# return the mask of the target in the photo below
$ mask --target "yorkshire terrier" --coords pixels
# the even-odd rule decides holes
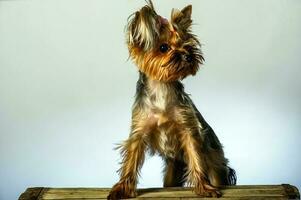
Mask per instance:
[[[127,43],[130,57],[136,64],[139,70],[139,79],[137,83],[135,100],[132,110],[132,123],[130,136],[120,147],[122,158],[119,182],[114,185],[107,198],[112,199],[119,199],[132,198],[136,196],[137,179],[145,157],[145,153],[159,154],[165,162],[163,187],[192,186],[195,193],[202,196],[211,197],[218,197],[222,195],[217,188],[222,185],[236,185],[235,171],[228,166],[228,160],[224,157],[224,153],[220,142],[212,129],[199,112],[187,93],[185,93],[181,80],[190,75],[195,75],[204,60],[200,49],[201,45],[195,35],[191,33],[192,19],[191,21],[192,6],[188,5],[181,10],[172,9],[170,21],[157,14],[151,1],[149,0],[146,5],[129,17],[127,28]]]

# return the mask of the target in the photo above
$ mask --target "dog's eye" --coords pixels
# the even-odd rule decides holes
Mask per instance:
[[[163,43],[162,45],[161,43],[159,50],[160,48],[160,52],[165,53],[169,50],[169,45],[167,43]]]

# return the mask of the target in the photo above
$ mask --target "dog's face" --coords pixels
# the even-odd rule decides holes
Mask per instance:
[[[149,4],[143,7],[131,16],[127,28],[127,40],[130,56],[138,66],[139,70],[152,79],[166,82],[178,80],[182,79],[189,75],[195,75],[200,65],[204,61],[200,48],[200,44],[196,37],[190,31],[192,21],[191,17],[192,8],[191,4],[180,11],[175,9],[172,10],[170,21],[158,15],[155,11],[152,3],[150,0]]]

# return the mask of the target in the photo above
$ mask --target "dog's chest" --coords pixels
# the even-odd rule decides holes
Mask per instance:
[[[155,82],[150,82],[148,88],[148,94],[145,101],[146,103],[147,111],[150,117],[151,118],[155,119],[156,124],[157,122],[157,127],[159,127],[164,124],[168,122],[173,122],[174,120],[174,110],[176,107],[177,103],[177,98],[173,87],[172,87],[168,84],[161,83]]]
[[[166,84],[161,84],[155,83],[149,87],[149,91],[147,99],[147,109],[149,113],[148,115],[152,120],[153,125],[152,135],[152,145],[154,150],[167,157],[175,157],[176,151],[178,144],[178,140],[176,126],[176,116],[174,111],[177,105],[177,98],[173,88]]]

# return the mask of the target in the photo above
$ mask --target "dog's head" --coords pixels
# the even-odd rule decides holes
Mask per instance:
[[[151,78],[157,80],[166,82],[171,81],[180,80],[189,75],[195,75],[200,65],[204,60],[200,48],[200,44],[195,35],[191,34],[191,26],[192,22],[191,18],[192,8],[191,4],[181,10],[173,9],[171,13],[171,18],[169,21],[157,14],[151,1],[138,11],[131,15],[127,27],[127,40],[130,56],[138,66],[139,70]]]

